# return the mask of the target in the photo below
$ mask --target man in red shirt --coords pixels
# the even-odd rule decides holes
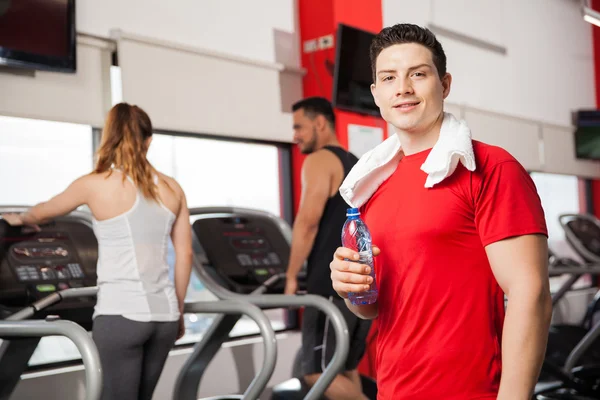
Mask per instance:
[[[472,172],[460,164],[453,173],[431,188],[424,188],[427,174],[420,168],[438,140],[444,118],[443,102],[450,92],[451,76],[446,71],[446,58],[441,45],[430,31],[411,24],[401,24],[381,30],[371,45],[373,76],[372,93],[384,119],[394,126],[400,142],[402,157],[395,169],[361,208],[362,217],[373,235],[376,279],[379,291],[377,303],[370,305],[354,306],[347,300],[348,292],[361,292],[369,287],[368,267],[348,260],[358,260],[358,255],[349,249],[338,248],[330,265],[333,286],[352,312],[365,319],[378,318],[377,370],[379,399],[409,400],[434,399],[457,400],[482,399],[529,400],[538,377],[544,355],[551,316],[551,305],[547,268],[547,231],[541,203],[532,180],[522,166],[506,150],[472,140],[476,168]],[[504,294],[509,299],[505,316]]]

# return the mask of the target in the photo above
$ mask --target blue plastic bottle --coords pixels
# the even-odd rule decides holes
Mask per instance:
[[[373,262],[372,247],[372,242],[371,235],[365,223],[360,217],[360,212],[358,208],[349,208],[346,215],[347,219],[342,230],[342,246],[354,250],[358,252],[360,257],[358,261],[361,264],[367,265],[371,267],[371,271],[370,275],[373,279],[369,290],[358,293],[349,293],[348,298],[353,305],[361,305],[372,304],[376,302],[378,296],[378,292],[375,279],[375,274]]]

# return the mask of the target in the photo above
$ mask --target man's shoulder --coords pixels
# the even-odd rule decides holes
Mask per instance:
[[[323,164],[326,164],[330,156],[327,153],[329,152],[322,150],[318,150],[306,155],[303,164],[303,169],[313,169],[323,167]]]
[[[339,163],[342,161],[339,156],[351,157],[357,161],[356,157],[343,148],[339,147],[340,151],[340,155],[336,154],[336,152],[330,148],[322,148],[313,152],[307,156],[304,162],[305,167],[313,168],[317,168],[321,170],[328,170],[332,171],[339,167]]]
[[[507,162],[512,162],[519,163],[514,156],[511,155],[508,151],[501,147],[474,140],[472,142],[476,165],[476,170],[483,172],[488,172],[494,169],[498,165]]]
[[[332,156],[337,158],[341,157],[345,157],[353,160],[358,161],[358,157],[357,157],[347,149],[340,145],[329,145],[331,146],[326,146],[314,152],[313,154],[327,154],[328,156]]]

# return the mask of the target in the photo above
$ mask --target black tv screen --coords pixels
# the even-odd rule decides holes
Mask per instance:
[[[596,160],[600,160],[600,110],[593,110],[589,111],[579,111],[574,114],[575,135],[575,141],[576,157],[580,159]]]
[[[30,69],[66,72],[76,72],[76,39],[75,16],[75,0],[0,0],[0,65]]]
[[[373,82],[369,54],[370,44],[375,34],[340,23],[337,30],[336,45],[336,56],[334,72],[332,102],[334,107],[359,113],[380,116],[380,112],[373,99],[370,88]]]

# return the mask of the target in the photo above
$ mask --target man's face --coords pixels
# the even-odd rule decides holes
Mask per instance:
[[[383,118],[397,129],[407,133],[416,133],[427,131],[437,120],[443,109],[443,101],[450,93],[451,77],[449,73],[440,80],[437,70],[433,62],[431,51],[424,46],[414,43],[407,43],[393,45],[382,50],[376,60],[376,78],[371,90]]]
[[[315,124],[315,120],[311,120],[305,113],[303,109],[299,109],[293,113],[293,128],[294,132],[293,137],[294,142],[299,146],[301,153],[306,154],[312,153],[315,149],[317,142],[317,132]]]

